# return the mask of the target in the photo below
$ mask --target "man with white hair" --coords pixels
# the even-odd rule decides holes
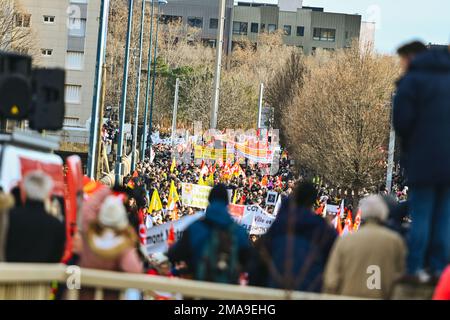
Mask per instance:
[[[359,231],[348,235],[337,240],[331,253],[325,269],[323,291],[327,293],[348,296],[382,299],[389,299],[394,282],[403,274],[405,266],[406,247],[401,237],[396,233],[383,226],[388,216],[388,208],[382,197],[378,195],[372,195],[360,200],[363,224]]]
[[[33,171],[26,175],[23,180],[23,191],[25,195],[25,201],[24,205],[12,209],[9,214],[9,227],[7,232],[6,249],[6,262],[51,263],[61,262],[60,261],[64,252],[65,242],[65,226],[60,220],[49,214],[45,207],[45,201],[48,199],[53,188],[53,182],[51,178],[42,171]]]

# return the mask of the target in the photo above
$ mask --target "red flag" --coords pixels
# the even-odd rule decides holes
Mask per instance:
[[[172,222],[169,232],[167,242],[168,246],[171,247],[175,242],[175,232],[173,223]]]
[[[360,209],[359,209],[355,218],[354,225],[353,224],[353,229],[354,231],[358,231],[359,227],[361,223],[361,214],[362,214]]]
[[[138,172],[136,169],[133,173],[132,178],[135,178],[139,176]]]

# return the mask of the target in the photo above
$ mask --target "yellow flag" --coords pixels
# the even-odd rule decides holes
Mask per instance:
[[[203,175],[200,175],[200,177],[198,181],[198,185],[205,186],[207,185],[204,180],[203,177]]]
[[[147,212],[151,214],[153,211],[157,211],[162,210],[162,203],[160,199],[159,193],[158,193],[157,189],[155,189],[152,195],[150,203],[148,210],[149,211]]]
[[[176,167],[176,162],[175,158],[173,158],[172,163],[170,168],[170,172],[173,173]]]
[[[236,188],[232,202],[234,204],[236,204],[237,200],[237,190]]]
[[[174,209],[176,204],[180,199],[176,189],[173,179],[171,182],[169,193],[168,202],[168,206],[169,210],[173,210]]]
[[[214,187],[214,175],[212,172],[208,177],[206,183],[207,181],[207,185],[211,187]]]

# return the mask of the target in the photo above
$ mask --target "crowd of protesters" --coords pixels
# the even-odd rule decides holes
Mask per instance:
[[[428,51],[416,42],[398,50],[406,70],[399,83],[394,109],[394,125],[401,139],[402,161],[408,186],[397,184],[394,197],[385,194],[384,190],[364,190],[358,203],[351,202],[353,194],[325,186],[314,177],[314,183],[293,172],[289,157],[282,155],[278,172],[272,176],[249,162],[240,163],[236,173],[223,180],[223,167],[204,163],[174,162],[170,147],[162,144],[153,146],[155,154],[153,161],[145,161],[137,165],[136,171],[124,180],[123,186],[111,188],[96,183],[82,204],[78,233],[74,235],[73,256],[67,263],[95,269],[183,278],[222,283],[236,284],[369,298],[388,299],[393,297],[398,284],[436,286],[434,299],[450,299],[450,168],[450,126],[450,92],[450,51],[444,50]],[[52,179],[41,171],[33,171],[23,178],[21,197],[0,193],[0,262],[61,262],[65,246],[65,231],[64,214],[53,209],[50,199]],[[209,204],[203,218],[190,225],[176,242],[170,243],[169,252],[148,255],[144,245],[145,229],[195,213],[195,209],[185,206],[179,201],[176,215],[170,213],[168,205],[172,180],[179,193],[182,183],[209,183],[212,188],[208,198]],[[280,194],[281,202],[274,221],[268,232],[252,243],[246,231],[232,219],[229,213],[229,203],[256,204],[273,214],[273,209],[265,203],[268,192],[273,190]],[[148,214],[149,198],[154,190],[159,191],[164,207]],[[323,211],[330,204],[342,205],[331,221]],[[181,297],[163,293],[152,293],[139,298],[167,299]],[[347,221],[353,210],[358,212],[354,227],[348,228]],[[95,291],[84,288],[80,298],[92,299]],[[107,291],[104,298],[117,300],[119,292]],[[338,231],[347,226],[347,234]],[[64,294],[62,287],[59,296]]]

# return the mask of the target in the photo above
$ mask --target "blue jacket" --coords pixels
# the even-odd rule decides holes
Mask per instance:
[[[416,57],[413,61],[407,74],[399,81],[397,93],[394,102],[393,118],[395,130],[401,140],[403,166],[405,167],[409,185],[423,186],[444,185],[450,185],[450,54],[448,49],[442,50],[431,50]]]
[[[293,289],[301,291],[320,292],[322,285],[322,275],[332,246],[337,236],[335,230],[322,218],[313,213],[310,209],[306,208],[289,209],[289,200],[283,202],[277,218],[268,232],[260,241],[257,246],[258,252],[264,254],[264,249],[269,254],[274,267],[277,272],[278,276],[273,274],[264,258],[253,259],[254,263],[250,271],[250,284],[260,286],[285,289],[289,286]],[[293,278],[285,283],[276,277],[284,277],[291,272]],[[286,263],[289,259],[292,264],[290,270],[286,268]]]
[[[205,218],[190,225],[184,232],[180,240],[170,249],[168,254],[169,258],[173,263],[183,261],[188,265],[190,273],[196,274],[196,270],[203,253],[205,244],[209,241],[213,228],[226,229],[232,224],[236,224],[228,212],[227,204],[222,202],[213,202],[208,207],[205,214]],[[240,265],[245,268],[248,262],[251,246],[248,235],[244,229],[240,225],[235,225],[234,231],[238,247]]]

